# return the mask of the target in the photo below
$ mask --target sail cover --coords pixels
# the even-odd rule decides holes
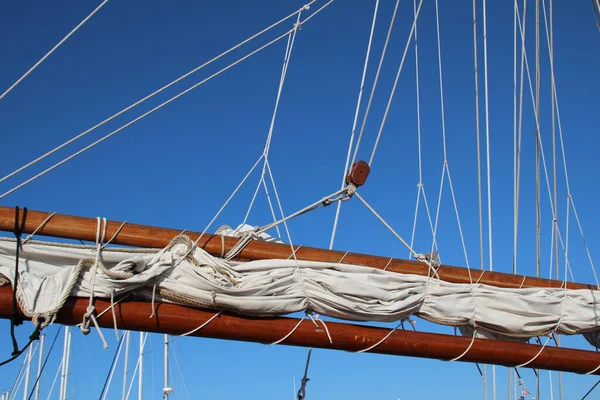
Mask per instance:
[[[77,246],[33,241],[23,245],[19,260],[19,281],[17,297],[23,312],[30,317],[52,317],[60,308],[68,296],[114,298],[128,293],[150,300],[154,295],[156,301],[172,302],[191,306],[224,310],[250,316],[277,316],[304,311],[341,319],[357,321],[399,321],[414,315],[439,324],[468,328],[467,332],[489,333],[483,337],[529,338],[558,331],[565,334],[600,333],[599,291],[590,290],[571,290],[547,288],[508,289],[480,284],[456,284],[422,276],[396,273],[357,265],[289,260],[264,260],[245,262],[234,262],[214,257],[194,245],[187,236],[177,236],[167,248],[161,250],[109,248],[101,250],[96,263],[97,249],[93,246]],[[0,283],[14,282],[15,241],[0,239]]]

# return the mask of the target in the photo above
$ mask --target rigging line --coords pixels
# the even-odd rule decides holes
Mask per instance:
[[[15,392],[15,388],[19,389],[18,388],[18,385],[21,385],[17,383],[21,381],[21,376],[23,372],[23,370],[26,364],[27,360],[27,358],[25,358],[21,364],[21,366],[11,388],[9,392],[9,395],[11,395]]]
[[[11,91],[19,84],[31,73],[46,59],[67,40],[82,26],[98,11],[109,1],[105,0],[98,6],[84,19],[74,28],[61,40],[37,62],[24,74],[15,82],[7,89],[0,95],[0,101]]]
[[[441,116],[442,129],[443,153],[444,158],[443,162],[442,175],[440,182],[438,201],[436,212],[434,238],[434,243],[432,243],[432,252],[437,233],[443,188],[445,173],[447,171],[454,205],[459,229],[462,232],[455,195],[450,176],[447,158],[447,147],[444,103],[443,80],[443,74],[441,52],[440,26],[439,19],[439,2],[436,0],[436,22],[437,44],[439,78],[440,92]],[[467,251],[463,240],[463,249],[466,255]],[[470,268],[468,268],[470,279],[472,283]],[[466,259],[467,265],[468,263],[468,259]]]
[[[539,19],[540,15],[539,8],[539,4],[540,0],[536,0],[535,19],[536,23],[535,34],[535,113],[537,122],[536,125],[536,153],[535,180],[536,224],[536,247],[535,251],[536,257],[536,277],[540,277],[540,272],[541,256],[540,252],[541,242],[541,224],[540,183],[540,145],[541,135],[539,123],[540,103],[540,57],[539,42],[540,28]]]
[[[279,195],[275,183],[270,164],[267,159],[267,168],[275,196],[278,207],[282,218],[281,222],[283,223],[284,227],[291,249],[293,258],[298,268],[298,262],[291,237],[291,235],[287,223],[287,219],[292,218],[290,217],[295,215],[293,213],[291,216],[285,217]],[[302,274],[300,274],[300,277],[303,282]]]
[[[416,102],[417,122],[418,156],[419,178],[419,184],[423,185],[422,184],[422,159],[421,126],[420,98],[419,71],[418,34],[418,27],[415,22],[414,38],[415,50],[415,76]],[[415,21],[417,17],[417,0],[413,0],[413,14]]]
[[[53,341],[47,354],[42,365],[41,369],[37,372],[37,377],[34,383],[31,391],[28,397],[28,400],[32,400],[31,399],[39,383],[39,381],[45,368],[56,342],[63,325],[59,325],[59,326],[55,335]]]
[[[552,91],[554,102],[556,109],[556,115],[558,124],[559,136],[560,141],[565,179],[568,194],[567,201],[571,203],[574,211],[580,232],[594,275],[596,276],[595,267],[592,260],[583,231],[583,229],[576,211],[571,192],[566,161],[566,156],[562,130],[562,126],[560,118],[560,112],[558,104],[554,69],[553,48],[552,25],[552,13],[550,16],[550,29],[548,29],[548,24],[545,3],[543,1],[544,24],[545,22],[547,44],[550,52],[552,52],[552,56],[550,59]],[[552,2],[549,4],[552,6]],[[549,11],[552,12],[552,8]],[[596,279],[598,281],[597,276]]]
[[[554,193],[555,215],[558,215],[557,206],[558,202],[557,193],[557,179],[556,156],[556,131],[555,90],[553,69],[552,68],[551,83],[551,108],[552,126],[553,148],[553,161],[554,183]],[[553,21],[553,0],[549,0],[550,22],[550,57],[551,67],[553,66],[554,54],[554,44]],[[558,237],[554,236],[553,244],[555,248],[555,260],[556,276],[559,277],[559,262]],[[559,400],[563,400],[562,379],[562,372],[558,370],[558,390]],[[560,334],[558,333],[555,339],[556,345],[560,347]],[[545,4],[544,2],[544,19],[546,22]]]
[[[254,39],[296,15],[318,0],[312,0],[304,6],[299,9],[257,33],[253,35],[229,49],[185,74],[176,79],[127,107],[76,136],[32,161],[0,179],[0,183],[26,169],[77,140],[81,138],[114,119],[179,82],[235,50]]]
[[[271,198],[269,192],[266,182],[263,176],[262,182],[265,193],[273,221],[276,222],[277,220],[275,213],[275,212]],[[279,225],[276,225],[275,228],[279,239],[281,239],[281,233],[279,227]]]
[[[557,206],[558,202],[557,191],[557,166],[556,141],[555,110],[554,91],[553,76],[551,76],[551,121],[552,131],[553,175],[554,208],[555,215],[558,215]],[[549,0],[550,8],[550,22],[549,45],[550,49],[549,53],[550,59],[552,62],[554,58],[553,25],[553,1]],[[555,250],[556,258],[556,273],[558,277],[559,264],[558,259],[559,255],[558,250],[558,243],[556,243]],[[546,22],[545,4],[545,0],[543,3],[544,7],[544,17]],[[557,242],[557,240],[553,233],[552,240]],[[546,28],[547,30],[547,23]]]
[[[288,38],[281,75],[274,108],[264,149],[265,155],[265,159],[268,158],[273,132],[274,126],[285,79],[287,74],[287,71],[293,48],[301,17],[301,13],[298,14],[297,20],[292,31],[288,34]]]
[[[176,345],[174,349],[174,357],[175,361],[181,380],[183,388],[187,398],[189,399],[191,398],[188,391],[187,387],[182,370],[181,369],[179,359],[179,352],[178,348],[179,346],[179,342],[175,340]]]
[[[476,137],[477,157],[477,173],[478,195],[479,236],[480,269],[484,270],[483,233],[483,208],[482,197],[481,174],[481,149],[480,126],[479,86],[478,79],[479,75],[478,64],[477,29],[476,0],[473,0],[472,6],[473,12],[473,36],[474,66],[475,100]]]
[[[149,335],[148,332],[145,332],[144,340],[143,340],[141,348],[142,352],[138,357],[137,360],[134,370],[132,374],[132,378],[130,382],[129,388],[127,392],[126,400],[128,400],[135,378],[136,375],[142,358],[144,353],[143,352],[144,347]]]
[[[416,233],[416,228],[418,213],[420,206],[420,196],[422,192],[431,231],[433,236],[433,227],[430,210],[427,202],[423,183],[422,170],[422,152],[421,123],[420,100],[419,70],[418,41],[418,25],[416,25],[414,33],[415,51],[415,77],[416,99],[417,123],[417,136],[419,180],[417,186],[417,198],[413,223],[413,228],[411,236],[411,247],[413,247]],[[413,14],[416,19],[417,9],[417,1],[413,0]],[[435,245],[435,249],[437,252],[437,242]],[[409,260],[412,256],[409,253]]]
[[[145,113],[97,140],[89,145],[58,162],[4,193],[0,197],[1,199],[21,188],[58,167],[97,145],[144,118],[203,84],[243,61],[268,47],[288,35],[289,32],[286,33],[280,36],[248,54],[208,77],[174,96]]]
[[[266,161],[268,157],[277,113],[282,92],[292,51],[299,25],[300,19],[302,14],[298,13],[297,19],[292,33],[288,34],[288,38],[284,58],[276,99],[266,141],[264,147],[264,161],[261,175],[258,182],[257,186],[247,212],[243,223],[245,224],[253,207],[253,205],[261,185],[264,181],[264,177],[266,170]],[[277,233],[279,237],[281,236],[277,225]],[[270,204],[270,197],[268,199],[271,210],[272,208],[272,204]],[[265,184],[265,190],[268,196],[268,192]],[[277,219],[273,216],[274,221]]]
[[[346,175],[349,169],[350,158],[354,141],[362,97],[367,72],[373,36],[375,28],[379,3],[379,0],[376,0],[375,5],[370,33],[365,58],[361,80],[355,112],[350,138],[344,169],[342,176],[341,189],[344,188]],[[336,211],[329,248],[331,250],[334,244],[341,207],[341,203],[336,204]]]
[[[122,349],[123,339],[126,335],[121,335],[115,354],[112,361],[110,369],[103,386],[101,393],[99,397],[100,400],[104,400],[108,394],[107,390],[109,387],[115,370],[116,364],[119,358]]]
[[[488,219],[489,261],[489,270],[493,272],[493,256],[492,252],[493,248],[492,235],[492,209],[491,186],[491,168],[490,145],[489,113],[488,88],[488,62],[487,39],[487,11],[486,7],[487,1],[483,0],[483,34],[484,56],[484,79],[485,115],[486,137],[486,153],[487,175],[487,197]]]
[[[524,77],[525,69],[524,64],[526,52],[525,47],[526,18],[527,4],[527,0],[524,0],[523,5],[523,22],[521,38],[520,71],[519,107],[518,137],[517,152],[516,190],[516,202],[515,217],[517,221],[514,242],[514,248],[513,273],[517,274],[517,255],[518,225],[519,211],[520,189],[521,163],[522,140],[523,120],[523,104],[524,82]],[[518,19],[519,12],[517,0],[515,0],[515,10]]]
[[[541,134],[538,138],[540,146],[540,153],[544,172],[550,207],[552,211],[554,210],[549,178],[547,168],[547,166],[544,149]],[[532,103],[534,106],[534,95],[532,82],[529,67],[528,60],[525,53],[525,66],[526,68],[529,86]],[[565,245],[562,240],[562,236],[560,234],[560,230],[557,230],[557,234],[560,242],[563,249],[563,254],[565,251]],[[523,37],[523,32],[519,13],[517,16],[521,34],[521,37]],[[535,118],[536,126],[539,130],[539,119],[536,113]],[[565,260],[567,266],[569,263],[567,255],[565,253]],[[553,219],[557,219],[556,215],[552,214]],[[569,269],[572,276],[572,271],[569,266]],[[565,281],[566,279],[566,270],[565,272]],[[566,233],[568,236],[568,228]],[[559,132],[560,130],[560,123],[559,125]],[[535,113],[535,106],[534,111]]]
[[[420,0],[418,8],[416,12],[409,36],[406,43],[403,54],[396,76],[388,101],[384,114],[376,139],[369,161],[369,165],[371,166],[379,143],[382,132],[386,122],[387,118],[400,76],[413,35],[415,31],[418,18],[421,8],[423,1],[424,0]]]
[[[380,216],[364,198],[357,192],[354,194],[367,208],[400,242],[410,251],[412,255],[416,257],[418,255],[415,250],[411,248],[407,242],[391,227],[384,218]],[[432,276],[438,279],[440,278],[435,269],[431,264],[432,263],[428,261],[424,263],[429,266],[429,271],[433,274],[429,275],[430,279]]]
[[[581,400],[585,400],[590,393],[600,384],[600,380],[598,380],[582,398]],[[599,28],[600,30],[600,25]]]
[[[361,127],[353,155],[352,160],[349,165],[353,165],[356,160],[357,155],[360,145],[370,110],[375,91],[378,83],[379,77],[383,64],[384,59],[387,51],[387,47],[389,42],[395,21],[398,7],[400,0],[397,0],[395,6],[390,23],[387,34],[382,51],[378,66],[365,111],[361,125]]]

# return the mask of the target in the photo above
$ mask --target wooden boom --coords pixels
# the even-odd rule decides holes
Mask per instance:
[[[324,329],[316,329],[311,320],[305,320],[294,330],[299,320],[294,318],[268,318],[264,319],[243,317],[223,313],[190,336],[194,336],[270,344],[283,338],[293,330],[295,331],[280,344],[307,347],[343,350],[353,352],[363,350],[377,343],[389,333],[389,329],[335,322],[326,322],[332,339],[331,344]],[[595,369],[600,365],[600,352],[553,347],[547,347],[535,358],[541,346],[488,339],[477,339],[459,361],[514,366],[533,360],[526,367],[578,373],[586,373]],[[125,300],[114,306],[118,329],[165,333],[179,335],[192,331],[214,316],[215,312],[196,309],[168,303],[157,303],[154,317],[149,319],[152,309],[151,303]],[[376,353],[445,360],[450,360],[463,354],[471,343],[471,338],[441,334],[398,330],[369,352]],[[90,299],[70,297],[57,316],[56,322],[68,325],[81,323]],[[9,286],[0,287],[0,318],[9,318],[12,311],[12,291]],[[111,310],[97,319],[101,327],[112,328],[113,324]],[[96,298],[95,305],[98,314],[110,307],[110,301]]]
[[[296,257],[301,260],[307,260],[336,263],[340,261],[347,264],[361,265],[403,274],[428,275],[428,266],[421,262],[369,255],[297,246]],[[58,214],[54,215],[42,226],[51,213],[35,211],[28,211],[23,233],[30,234],[38,228],[36,235],[48,236],[78,240],[95,241],[97,225],[96,219]],[[439,279],[455,283],[469,283],[478,281],[483,284],[506,288],[534,287],[547,288],[561,288],[564,282],[558,280],[553,280],[495,272],[476,270],[469,270],[465,268],[441,265],[438,270]],[[111,243],[121,245],[154,248],[163,248],[177,235],[181,233],[183,229],[172,229],[126,223]],[[252,240],[239,254],[238,258],[244,260],[269,259],[288,259],[291,255],[290,245]],[[224,247],[220,236],[206,233],[197,244],[212,255],[219,256],[226,253],[239,241],[235,238],[224,237]],[[9,232],[13,231],[15,224],[15,215],[14,208],[0,207],[0,230]],[[107,221],[107,240],[115,235],[122,222]],[[597,289],[595,285],[568,282],[567,287],[571,289]],[[186,231],[187,235],[194,241],[201,233]]]
[[[514,366],[533,360],[526,367],[578,373],[586,373],[600,366],[600,352],[546,346],[539,356],[540,346],[499,340],[477,339],[471,344],[471,338],[439,334],[397,330],[370,351],[377,353],[449,360],[464,354],[459,361]],[[294,330],[299,320],[292,318],[251,318],[224,313],[193,334],[194,336],[263,343],[272,343],[295,331],[281,344],[353,351],[363,350],[377,343],[389,333],[389,329],[329,321],[327,327],[331,335],[332,343],[323,329],[316,329],[312,323],[304,321]],[[147,318],[151,313],[151,303],[125,299],[114,308],[119,328],[181,335],[198,327],[214,316],[214,312],[166,303],[157,303],[154,318]],[[93,219],[56,214],[49,219],[50,213],[28,211],[23,233],[31,233],[37,229],[37,234],[55,237],[95,241],[97,221]],[[427,266],[418,262],[365,255],[301,247],[297,252],[298,259],[332,262],[338,262],[343,258],[345,263],[358,264],[400,273],[427,275]],[[116,244],[160,248],[166,246],[181,230],[152,227],[127,223],[111,242]],[[507,274],[486,272],[479,280],[483,283],[503,287],[560,287],[563,282]],[[287,259],[290,255],[289,245],[252,241],[240,252],[239,259]],[[71,297],[58,314],[56,322],[69,325],[80,324],[90,299]],[[237,239],[224,237],[224,249],[220,236],[207,235],[198,242],[200,246],[216,256],[226,252],[237,243]],[[438,271],[440,278],[452,282],[469,283],[469,272],[464,268],[441,266]],[[0,318],[10,318],[12,310],[12,288],[0,286]],[[0,206],[0,230],[11,232],[14,228],[14,209]],[[101,327],[111,328],[114,322],[109,312],[97,320]],[[120,222],[108,221],[107,238],[111,238],[121,226]],[[95,306],[98,313],[110,307],[110,302],[96,298]],[[569,289],[595,289],[593,285],[569,283]],[[481,271],[471,271],[473,281],[480,278]],[[194,241],[199,233],[186,232]],[[600,375],[600,369],[594,373]]]

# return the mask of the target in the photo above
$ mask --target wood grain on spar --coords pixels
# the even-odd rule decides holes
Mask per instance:
[[[121,329],[181,335],[198,327],[214,316],[215,312],[166,303],[156,304],[155,318],[149,318],[152,303],[125,300],[115,306],[117,325]],[[337,322],[326,322],[334,343],[330,343],[324,330],[316,328],[310,320],[305,320],[282,344],[286,345],[341,350],[354,352],[365,349],[377,343],[389,333],[389,329]],[[221,314],[192,336],[262,343],[274,343],[293,331],[299,320],[294,318],[251,318],[228,314]],[[471,338],[458,336],[398,330],[369,352],[413,357],[449,360],[461,355],[470,346]],[[527,362],[536,356],[541,346],[496,340],[478,339],[459,361],[512,366]],[[600,365],[600,352],[548,347],[526,367],[586,374]],[[70,297],[58,314],[56,323],[71,325],[80,323],[88,305],[89,299]],[[12,311],[12,289],[8,286],[0,287],[0,318],[9,318]],[[113,329],[113,314],[109,311],[97,320],[101,327]],[[109,300],[95,299],[95,306],[98,313],[110,308]]]
[[[343,263],[361,265],[387,270],[393,272],[428,276],[428,267],[423,263],[409,260],[393,259],[390,263],[390,258],[377,256],[299,246],[297,253],[297,259],[336,263],[343,259]],[[532,287],[549,288],[561,288],[564,282],[558,280],[553,280],[510,274],[477,270],[470,271],[465,268],[441,265],[438,271],[439,278],[448,282],[461,283],[479,282],[483,284],[506,288]],[[38,231],[37,235],[89,241],[96,241],[97,219],[60,214],[56,214]],[[112,242],[119,245],[159,248],[166,246],[172,238],[181,233],[184,229],[172,229],[127,223]],[[238,257],[243,260],[268,259],[287,259],[291,254],[290,245],[253,240],[241,252]],[[221,237],[207,233],[199,242],[199,246],[216,256],[228,251],[237,243],[237,238],[224,237],[225,248],[223,250]],[[36,230],[52,213],[29,210],[24,231],[29,234]],[[11,232],[14,228],[14,208],[0,207],[0,230]],[[113,237],[123,222],[108,221],[107,239]],[[566,283],[569,289],[596,289],[595,285],[579,283]],[[192,240],[196,240],[200,233],[186,231]]]

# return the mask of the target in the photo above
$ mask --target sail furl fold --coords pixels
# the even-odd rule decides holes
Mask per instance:
[[[387,322],[403,320],[413,315],[439,324],[460,327],[462,331],[471,333],[475,329],[479,336],[494,338],[511,338],[519,340],[553,333],[598,335],[600,331],[599,291],[587,289],[533,288],[513,289],[480,284],[462,284],[448,282],[425,276],[402,274],[356,265],[298,260],[273,259],[237,262],[215,257],[195,246],[187,236],[180,235],[162,250],[151,249],[105,248],[101,253],[93,287],[93,297],[108,299],[129,293],[138,298],[186,305],[227,311],[249,316],[279,316],[304,311],[345,320]],[[92,293],[92,267],[95,257],[95,247],[32,241],[23,245],[20,254],[18,297],[20,308],[30,319],[39,316],[50,317],[58,311],[68,296],[89,297]],[[15,242],[4,238],[0,243],[0,282],[14,282]]]

